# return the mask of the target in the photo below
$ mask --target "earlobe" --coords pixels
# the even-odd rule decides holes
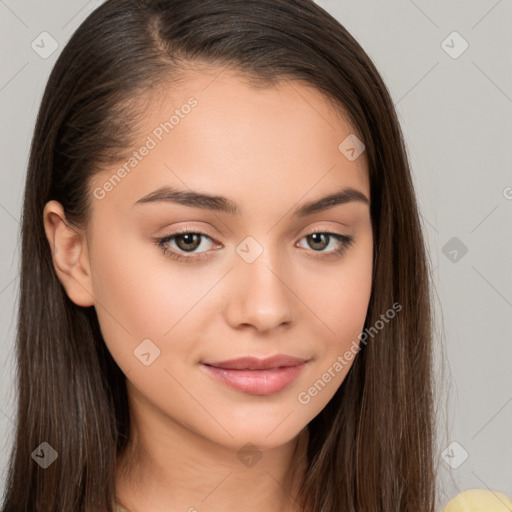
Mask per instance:
[[[72,301],[79,306],[88,307],[94,304],[91,279],[90,265],[85,234],[80,230],[66,221],[64,210],[59,202],[52,200],[45,205],[43,216],[45,231],[52,253],[53,264],[59,280],[65,289],[67,294]]]

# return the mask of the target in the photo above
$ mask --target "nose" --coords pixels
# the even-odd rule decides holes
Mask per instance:
[[[251,327],[257,331],[266,332],[282,327],[289,327],[296,320],[296,312],[293,308],[295,303],[293,286],[290,282],[290,273],[283,270],[283,265],[278,265],[275,260],[266,256],[266,250],[262,255],[250,264],[242,260],[236,261],[236,267],[231,274],[229,298],[225,312],[227,322],[235,329],[246,329]]]

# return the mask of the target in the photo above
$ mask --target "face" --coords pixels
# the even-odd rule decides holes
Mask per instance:
[[[284,81],[274,88],[254,89],[226,70],[218,76],[205,73],[191,74],[186,82],[154,97],[145,113],[139,142],[133,149],[133,157],[96,175],[90,186],[92,213],[81,243],[80,270],[74,268],[61,277],[72,300],[81,305],[94,305],[106,345],[126,376],[131,405],[140,425],[150,421],[165,429],[186,432],[221,445],[238,448],[249,442],[263,449],[289,442],[322,410],[340,386],[354,361],[370,298],[373,255],[373,239],[369,206],[369,182],[364,152],[349,137],[354,131],[317,89]],[[315,204],[323,198],[336,195],[332,200]]]

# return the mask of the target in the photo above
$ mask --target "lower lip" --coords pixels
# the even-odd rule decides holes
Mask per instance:
[[[296,379],[307,363],[303,363],[295,366],[282,367],[265,370],[240,370],[224,369],[206,365],[202,365],[211,375],[233,389],[250,394],[257,395],[270,395],[283,389]]]

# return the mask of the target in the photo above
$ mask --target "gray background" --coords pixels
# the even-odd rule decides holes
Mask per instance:
[[[353,34],[374,61],[392,93],[406,139],[432,263],[436,313],[436,368],[439,386],[438,418],[439,430],[437,453],[441,511],[449,499],[464,489],[477,488],[503,492],[512,498],[512,238],[511,234],[512,200],[512,31],[511,0],[450,1],[396,0],[385,2],[365,0],[317,0]],[[12,438],[14,411],[14,340],[19,278],[19,223],[29,146],[38,106],[50,69],[63,46],[80,23],[101,1],[50,0],[43,2],[23,0],[0,0],[0,137],[1,151],[0,222],[2,233],[0,253],[0,327],[2,334],[0,402],[0,466],[2,487]],[[43,54],[52,50],[52,37],[59,47],[49,56]]]

